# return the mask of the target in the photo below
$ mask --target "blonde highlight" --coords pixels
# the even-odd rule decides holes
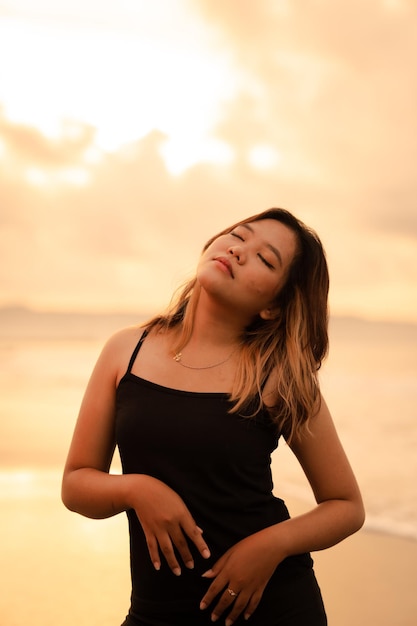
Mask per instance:
[[[289,270],[286,282],[276,297],[276,312],[272,319],[262,319],[259,315],[244,331],[241,338],[239,361],[230,397],[233,406],[230,411],[251,418],[264,408],[287,440],[300,435],[320,406],[320,392],[318,371],[328,351],[328,314],[327,303],[329,280],[326,258],[321,242],[316,233],[286,210],[273,208],[238,223],[209,239],[204,250],[218,237],[233,230],[238,225],[265,219],[275,219],[283,223],[295,233],[298,242],[297,251]],[[200,288],[197,279],[193,278],[185,284],[172,302],[167,312],[150,320],[145,326],[151,328],[176,329],[174,351],[181,351],[192,335],[194,315],[198,301]],[[274,402],[266,404],[263,391],[267,382],[273,392]]]

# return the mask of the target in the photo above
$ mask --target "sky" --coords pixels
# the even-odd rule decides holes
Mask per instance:
[[[0,306],[27,306],[39,310],[156,312],[167,305],[174,290],[192,275],[202,247],[209,236],[238,220],[274,206],[285,207],[317,231],[327,252],[331,278],[330,307],[332,314],[417,322],[417,8],[415,0],[209,0],[0,0]]]

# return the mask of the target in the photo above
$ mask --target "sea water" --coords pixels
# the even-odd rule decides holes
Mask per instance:
[[[119,327],[143,321],[141,316],[112,316],[37,314],[22,310],[0,311],[0,553],[3,575],[0,603],[0,623],[15,626],[26,624],[28,612],[42,616],[31,624],[91,626],[91,613],[102,626],[113,626],[121,621],[128,604],[128,542],[125,516],[99,521],[88,520],[67,511],[60,502],[60,479],[77,413],[88,378],[106,337]],[[321,373],[322,390],[335,420],[337,429],[360,484],[367,511],[367,526],[372,529],[417,539],[417,326],[340,318],[333,318],[330,327],[331,351]],[[303,474],[288,447],[281,441],[272,462],[276,495],[286,498],[294,497],[313,504],[311,491]],[[121,471],[117,456],[112,471]],[[82,593],[83,603],[76,603]]]

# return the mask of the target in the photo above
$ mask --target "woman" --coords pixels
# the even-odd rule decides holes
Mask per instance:
[[[143,327],[133,327],[120,331],[108,341],[96,365],[83,400],[63,478],[63,500],[68,508],[91,518],[103,518],[127,511],[131,542],[132,604],[124,626],[202,626],[221,619],[227,626],[249,622],[255,626],[321,626],[327,623],[309,552],[334,545],[360,528],[365,518],[360,492],[319,389],[317,373],[328,346],[327,325],[328,270],[322,246],[316,234],[284,209],[271,209],[241,222],[213,237],[205,247],[195,274],[167,314],[156,317]],[[283,435],[309,479],[318,505],[308,513],[291,519],[283,501],[273,496],[269,457]],[[109,475],[109,469],[116,444],[122,457],[123,475]]]

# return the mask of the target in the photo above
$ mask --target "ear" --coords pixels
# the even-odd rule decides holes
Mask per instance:
[[[262,310],[259,314],[262,319],[266,321],[268,321],[274,319],[278,316],[280,311],[279,307],[272,306],[270,307]]]

